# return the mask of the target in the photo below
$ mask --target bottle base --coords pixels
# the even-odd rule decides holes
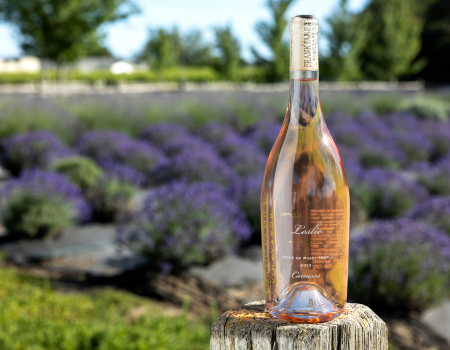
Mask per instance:
[[[283,291],[274,303],[266,304],[267,309],[273,316],[286,321],[304,323],[319,323],[329,321],[339,316],[344,309],[344,305],[339,305],[333,297],[328,296],[326,292],[319,286],[313,283],[305,283],[299,282],[291,285]]]

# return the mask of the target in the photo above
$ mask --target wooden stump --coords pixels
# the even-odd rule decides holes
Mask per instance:
[[[343,313],[335,319],[329,322],[314,324],[305,324],[288,322],[275,318],[265,311],[264,301],[257,301],[245,305],[238,309],[232,309],[225,312],[211,327],[210,350],[217,350],[329,350],[388,350],[387,329],[386,324],[368,307],[360,304],[348,303]]]

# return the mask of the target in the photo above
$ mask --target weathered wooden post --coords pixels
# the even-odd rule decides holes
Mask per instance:
[[[386,324],[369,308],[360,304],[348,303],[343,314],[329,322],[314,324],[307,324],[287,322],[273,317],[265,310],[264,301],[258,301],[244,305],[238,309],[232,309],[224,313],[211,327],[210,350],[327,350],[388,350],[388,334]]]

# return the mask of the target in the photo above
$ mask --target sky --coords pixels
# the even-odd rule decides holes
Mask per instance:
[[[141,8],[141,13],[126,20],[108,25],[102,28],[107,35],[105,44],[117,58],[131,59],[136,56],[146,43],[150,28],[170,28],[176,25],[180,28],[181,32],[196,28],[201,30],[206,40],[213,41],[212,28],[225,25],[231,24],[235,35],[240,39],[244,58],[251,60],[251,47],[257,47],[264,55],[268,53],[255,31],[255,25],[258,21],[270,19],[270,15],[265,5],[265,0],[227,0],[223,1],[211,0],[133,0]],[[315,15],[319,20],[319,29],[326,29],[326,19],[337,7],[339,0],[297,0],[287,11],[287,18],[302,14]],[[8,24],[0,23],[0,57],[8,58],[21,56],[17,32]],[[363,8],[368,0],[349,0],[349,8],[353,11],[358,11]],[[321,48],[326,50],[326,43],[322,38],[319,43]]]

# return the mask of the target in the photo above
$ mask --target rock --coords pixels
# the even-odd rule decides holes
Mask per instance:
[[[446,339],[450,344],[450,300],[445,300],[441,305],[434,307],[428,309],[422,313],[421,317],[421,321],[434,330],[437,334]]]

